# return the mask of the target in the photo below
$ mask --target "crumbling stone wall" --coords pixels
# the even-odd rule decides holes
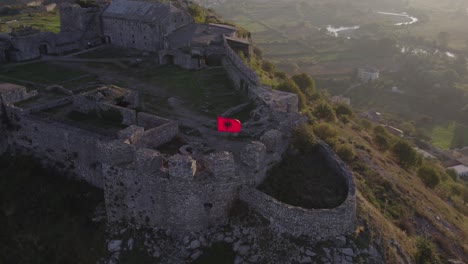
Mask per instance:
[[[248,98],[259,104],[265,105],[269,106],[272,110],[291,113],[298,113],[298,98],[296,94],[273,90],[272,88],[261,84],[258,75],[243,62],[225,40],[224,42],[225,54],[224,58],[222,60],[222,64],[228,76],[233,83],[235,88],[248,96]]]
[[[23,151],[27,151],[41,159],[49,162],[59,169],[71,172],[80,179],[84,180],[94,186],[103,188],[103,183],[101,165],[98,161],[100,156],[97,150],[96,145],[101,141],[110,140],[98,134],[97,134],[38,117],[29,115],[22,115],[12,114],[16,116],[11,119],[15,124],[16,130],[9,133],[9,145],[16,149]]]
[[[8,103],[14,103],[25,100],[37,95],[37,91],[27,92],[26,87],[12,84],[4,84],[0,85],[0,96],[3,100],[3,103],[7,104]]]
[[[171,121],[161,125],[144,131],[135,143],[137,146],[142,147],[155,149],[160,146],[171,141],[179,132],[179,127],[177,122]]]
[[[252,208],[269,220],[272,227],[278,231],[296,236],[305,235],[309,236],[318,241],[332,238],[343,235],[351,234],[354,230],[356,207],[355,186],[352,174],[346,166],[325,143],[320,142],[320,150],[333,169],[346,179],[348,194],[344,203],[337,207],[332,209],[306,209],[285,204],[266,194],[254,188],[243,188],[239,194],[239,198],[244,201]]]
[[[167,158],[163,157],[158,151],[144,148],[134,148],[130,145],[118,141],[100,145],[103,153],[114,153],[120,149],[133,152],[130,160],[117,162],[113,157],[104,156],[102,161],[105,183],[104,187],[108,221],[113,222],[122,221],[141,226],[155,226],[172,229],[176,232],[184,232],[202,229],[214,225],[219,225],[227,222],[227,212],[232,202],[237,196],[237,192],[242,182],[235,174],[235,166],[232,154],[227,152],[215,153],[206,158],[210,173],[208,178],[204,169],[198,169],[198,162],[189,156],[177,155]]]

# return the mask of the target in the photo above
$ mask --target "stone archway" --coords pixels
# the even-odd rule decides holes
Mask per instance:
[[[166,54],[165,56],[164,54],[163,60],[163,64],[169,65],[173,65],[175,62],[175,56],[171,54]]]
[[[41,43],[38,48],[39,48],[39,51],[40,55],[45,55],[49,53],[49,48],[47,44],[45,43]]]

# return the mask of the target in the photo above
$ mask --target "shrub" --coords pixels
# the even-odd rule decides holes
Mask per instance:
[[[416,246],[417,250],[415,258],[417,264],[439,263],[434,244],[428,239],[426,238],[418,238],[416,242]]]
[[[294,140],[293,144],[295,148],[299,149],[302,153],[309,153],[315,150],[315,149],[317,145],[317,140],[315,135],[313,131],[313,127],[309,125],[303,125],[295,129],[294,136]]]
[[[277,89],[283,91],[297,94],[298,95],[299,105],[299,109],[301,110],[305,109],[307,105],[306,100],[306,98],[304,94],[295,83],[289,80],[283,82],[277,86]]]
[[[373,126],[371,122],[365,119],[362,119],[361,121],[361,125],[363,126],[365,130],[369,130],[372,129]]]
[[[328,144],[333,145],[338,135],[338,133],[331,125],[324,123],[322,123],[314,128],[315,135],[316,135],[321,139],[328,143]]]
[[[420,167],[417,173],[418,177],[421,178],[421,179],[426,186],[430,188],[433,188],[439,184],[440,180],[440,176],[436,169],[435,169],[432,167],[426,166]]]
[[[390,140],[388,138],[381,134],[378,134],[374,136],[373,142],[377,145],[378,149],[384,152],[391,148]]]
[[[315,108],[314,114],[320,119],[327,120],[325,121],[333,122],[336,120],[336,116],[334,111],[332,107],[327,103],[325,101],[321,101]]]
[[[190,4],[187,8],[187,9],[190,14],[194,19],[196,23],[204,23],[206,19],[205,13],[203,9],[198,5],[194,4]]]
[[[304,94],[310,98],[316,93],[316,89],[315,82],[310,76],[304,73],[300,73],[302,74],[297,74],[293,76],[292,75],[292,79],[304,93]]]
[[[446,172],[446,174],[450,176],[451,179],[452,177],[452,180],[457,181],[458,177],[458,176],[457,172],[453,169],[447,169]]]
[[[393,154],[404,168],[409,168],[417,166],[421,161],[421,159],[419,155],[418,154],[409,143],[403,140],[400,140],[393,146],[392,151]]]
[[[351,162],[355,158],[356,154],[353,147],[349,144],[343,144],[339,146],[338,146],[335,151],[340,158],[347,162]]]
[[[346,104],[342,103],[340,103],[335,106],[335,111],[336,115],[340,117],[341,116],[352,116],[353,114],[353,112],[350,106]]]
[[[271,73],[273,73],[275,70],[275,65],[272,63],[268,61],[263,61],[262,64],[261,68],[266,72]]]
[[[280,71],[276,71],[274,74],[275,77],[282,80],[286,80],[287,78],[287,77],[286,73]]]

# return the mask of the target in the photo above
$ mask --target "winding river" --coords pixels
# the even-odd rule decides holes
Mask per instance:
[[[385,15],[396,16],[409,19],[410,21],[395,23],[394,26],[410,25],[419,21],[419,19],[415,17],[411,16],[404,12],[402,13],[381,12],[377,12],[377,14]],[[330,25],[326,26],[327,33],[333,36],[338,37],[340,32],[350,30],[355,30],[360,28],[360,26],[346,26],[334,27]]]
[[[411,21],[396,23],[394,24],[395,26],[410,25],[418,21],[419,21],[419,19],[415,17],[411,16],[404,12],[405,13],[400,13],[382,12],[377,12],[378,14],[387,15],[402,17],[410,19]]]

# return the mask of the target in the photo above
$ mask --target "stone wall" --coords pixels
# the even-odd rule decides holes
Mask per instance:
[[[137,113],[137,125],[146,128],[144,129],[149,129],[160,126],[171,121],[171,120],[160,117],[150,114],[144,112],[141,112]]]
[[[332,209],[306,209],[285,204],[266,194],[256,189],[250,188],[243,188],[239,194],[239,198],[270,221],[271,226],[278,231],[296,236],[305,235],[309,236],[318,241],[332,238],[343,235],[351,234],[354,230],[356,207],[355,186],[352,174],[346,166],[333,152],[327,145],[321,142],[320,145],[320,150],[332,168],[336,170],[341,175],[346,178],[348,190],[348,195],[344,203],[337,207]]]
[[[128,48],[134,48],[136,49],[155,52],[161,49],[162,37],[163,36],[158,26],[153,24],[136,21],[120,19],[111,17],[103,17],[102,19],[104,35],[109,38],[111,44],[119,47]]]
[[[109,139],[97,134],[62,124],[57,122],[28,115],[21,115],[13,114],[17,116],[11,119],[16,123],[16,130],[9,134],[9,144],[13,149],[26,150],[41,159],[52,163],[56,168],[73,173],[77,177],[99,188],[103,188],[103,183],[101,165],[98,161],[100,157],[97,148],[98,142],[108,140]]]
[[[228,76],[231,80],[235,88],[248,96],[248,98],[259,104],[265,105],[269,106],[272,110],[291,113],[298,113],[298,98],[296,94],[279,91],[271,89],[272,88],[261,84],[258,75],[243,62],[225,40],[224,42],[225,54],[224,58],[222,60],[222,64]]]
[[[155,149],[160,146],[171,141],[179,132],[178,122],[171,121],[161,125],[144,131],[135,144],[140,147]]]
[[[232,202],[236,199],[238,189],[241,183],[234,173],[227,178],[225,173],[233,173],[235,164],[231,153],[217,153],[212,157],[206,158],[211,160],[215,157],[220,162],[210,162],[210,167],[215,171],[212,178],[204,179],[200,172],[195,169],[197,162],[189,156],[177,155],[166,159],[157,151],[144,148],[139,148],[134,151],[133,165],[126,164],[120,165],[104,163],[103,170],[105,181],[104,189],[108,220],[112,222],[122,221],[140,226],[155,226],[172,229],[176,232],[185,232],[203,229],[210,226],[223,224],[227,222],[227,214]]]
[[[33,91],[29,93],[27,92],[26,87],[13,84],[6,84],[6,83],[0,85],[0,96],[3,100],[4,103],[14,103],[25,100],[32,97],[37,95],[37,91]]]

